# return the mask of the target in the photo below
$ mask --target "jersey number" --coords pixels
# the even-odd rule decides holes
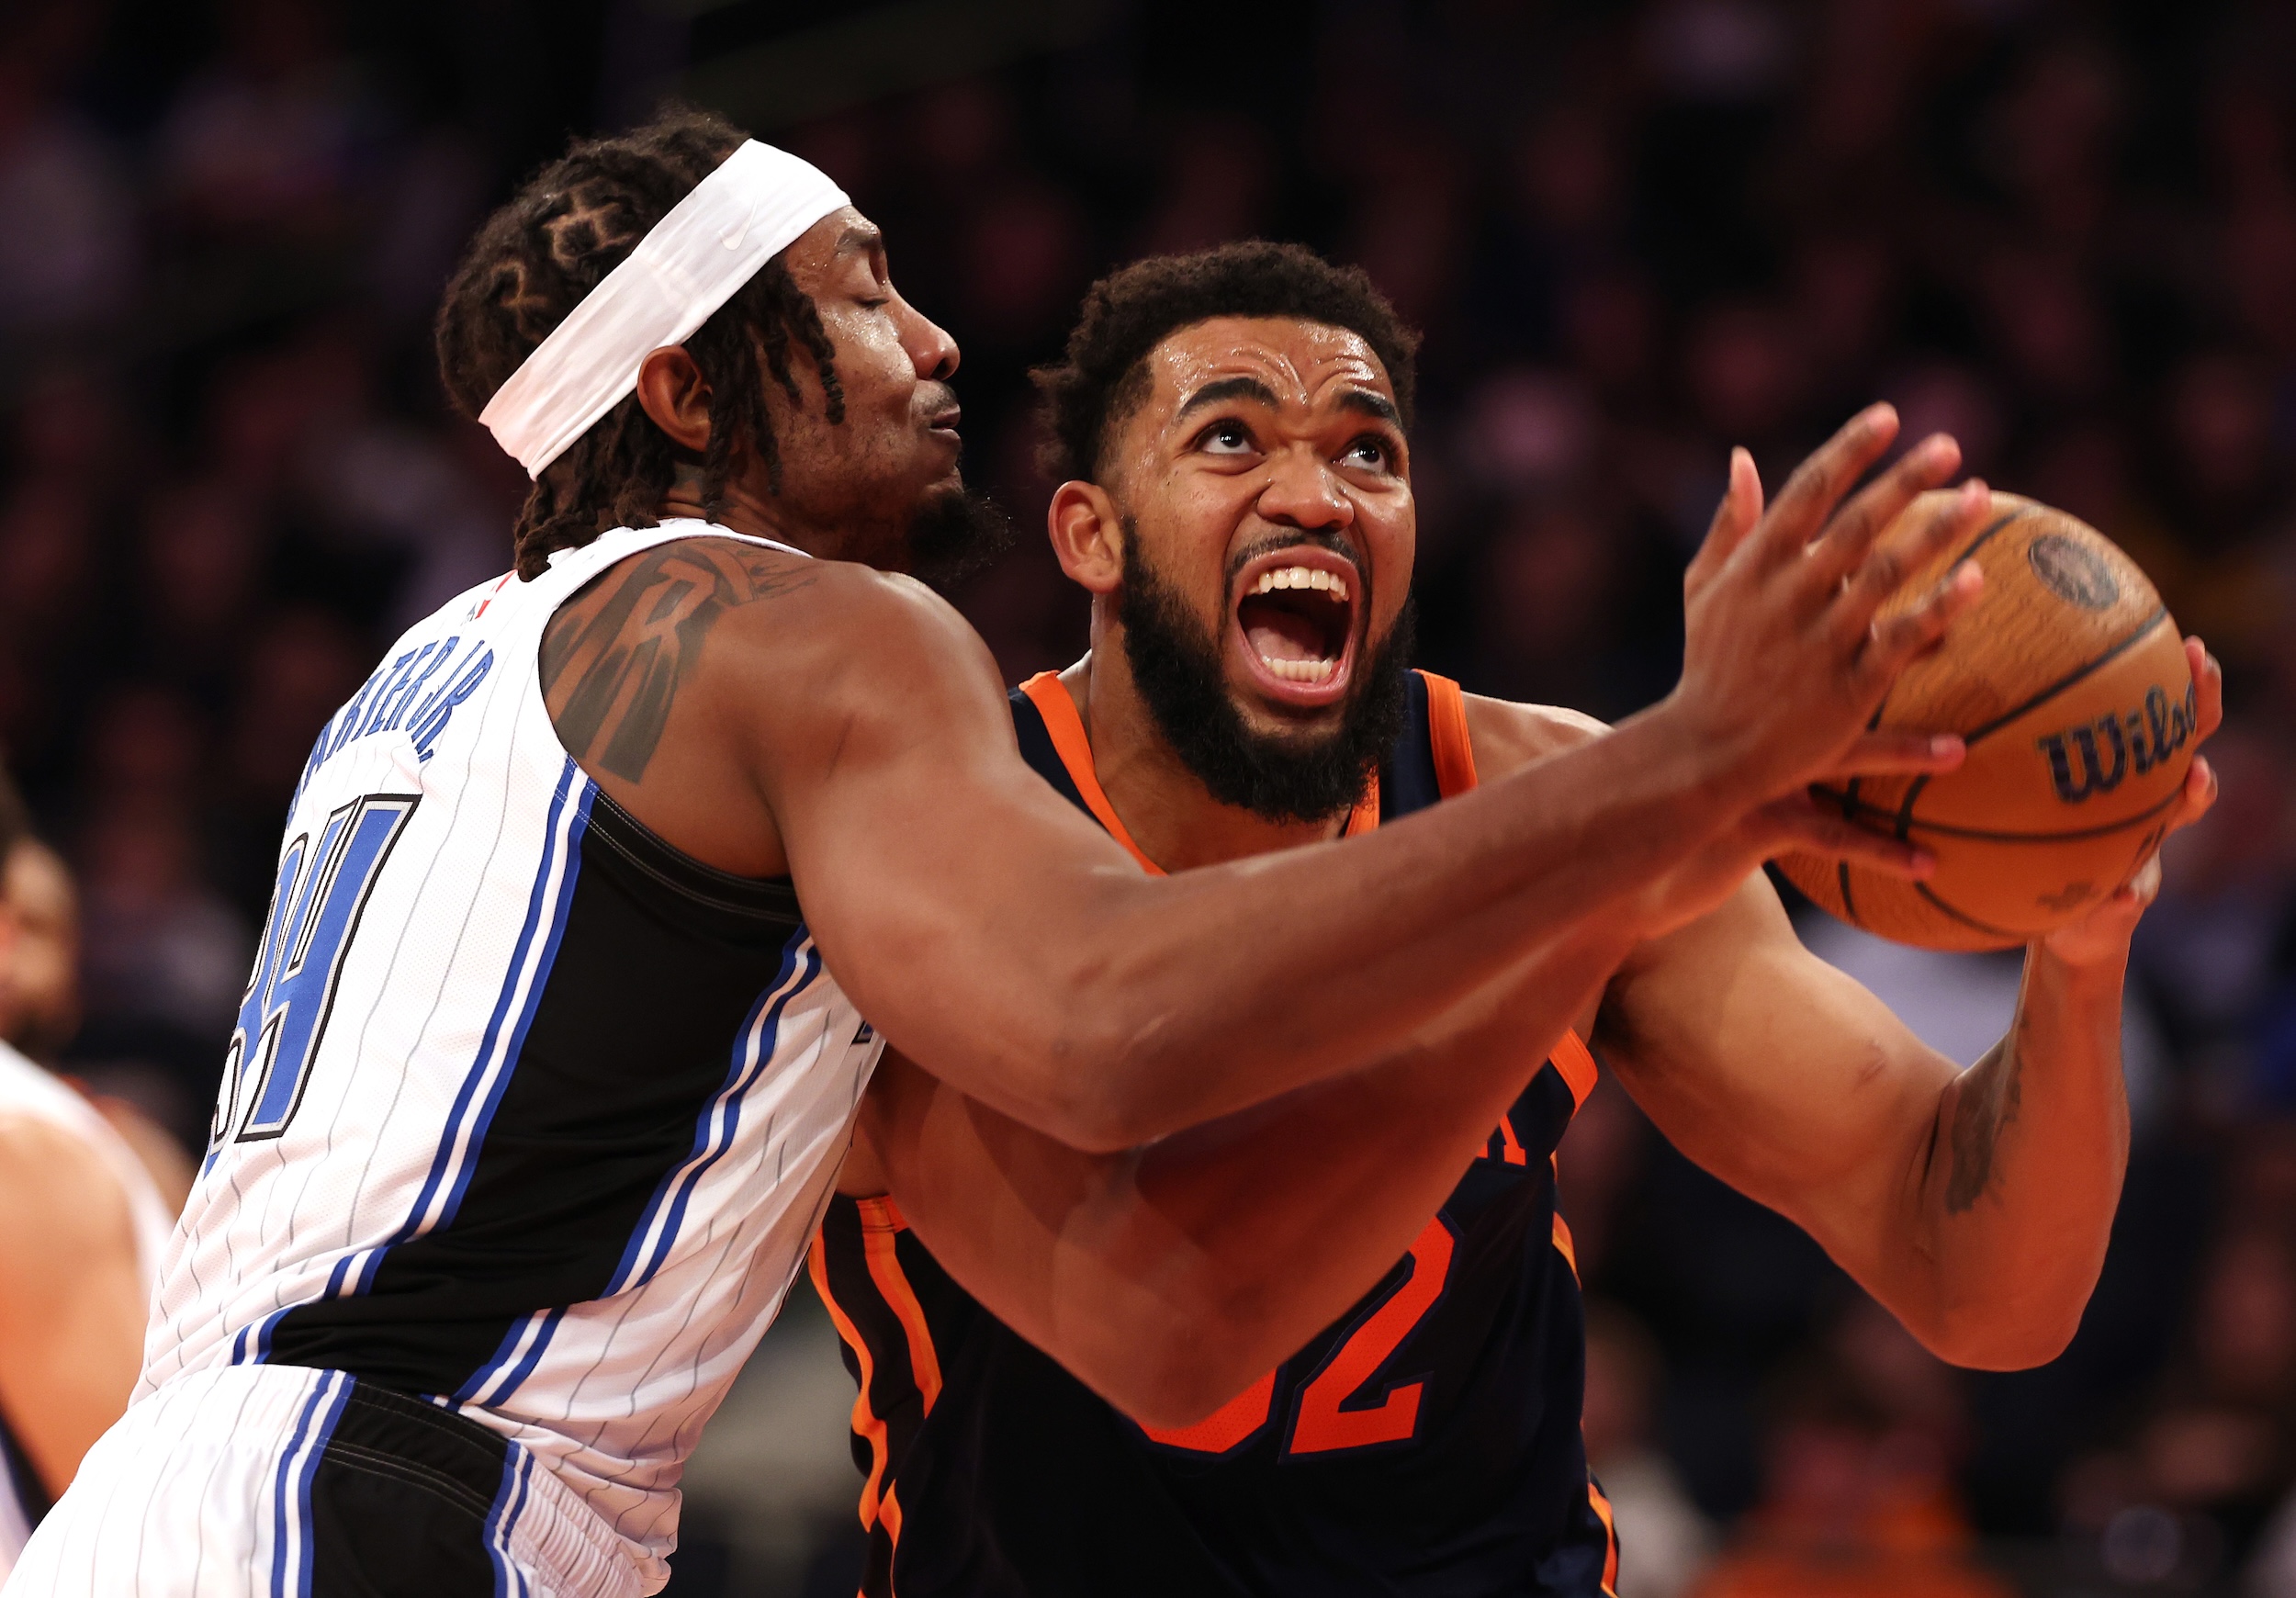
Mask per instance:
[[[245,1108],[237,1141],[276,1138],[283,1133],[298,1106],[308,1072],[331,1013],[341,962],[380,868],[418,802],[417,794],[380,794],[362,798],[330,814],[314,844],[309,832],[295,838],[282,859],[269,916],[227,1055],[224,1093],[213,1137],[219,1144]]]
[[[1409,1439],[1414,1432],[1424,1380],[1395,1386],[1376,1406],[1342,1408],[1364,1389],[1441,1297],[1456,1249],[1451,1232],[1439,1216],[1432,1220],[1410,1247],[1410,1275],[1359,1322],[1301,1390],[1285,1451],[1288,1455],[1313,1454]],[[1143,1428],[1151,1438],[1165,1445],[1208,1452],[1225,1452],[1259,1430],[1270,1415],[1275,1386],[1272,1372],[1210,1417],[1186,1428]]]

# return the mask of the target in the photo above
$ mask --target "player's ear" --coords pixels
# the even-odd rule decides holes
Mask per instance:
[[[1096,484],[1072,479],[1056,489],[1048,509],[1048,535],[1064,573],[1096,596],[1112,592],[1120,585],[1123,559],[1121,519],[1106,491]]]
[[[711,388],[692,358],[682,346],[655,348],[641,362],[636,391],[641,410],[679,447],[698,453],[705,452],[709,435]]]

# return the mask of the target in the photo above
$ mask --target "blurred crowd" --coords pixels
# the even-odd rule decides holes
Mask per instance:
[[[1862,401],[1894,400],[1913,435],[1946,428],[1989,481],[2074,511],[2133,551],[2229,671],[2218,811],[2172,847],[2166,893],[2141,934],[2127,1041],[2137,1145],[2107,1276],[2072,1351],[2039,1373],[1967,1376],[1938,1367],[1789,1227],[1690,1167],[1605,1086],[1564,1146],[1564,1194],[1593,1297],[1587,1436],[1629,1540],[1623,1595],[2296,1591],[2296,5],[2020,0],[1348,0],[1187,12],[1135,0],[1082,43],[783,127],[765,106],[727,107],[827,169],[888,231],[896,281],[962,342],[967,469],[1032,530],[1044,508],[1025,371],[1055,352],[1086,284],[1119,260],[1255,234],[1300,239],[1365,266],[1425,334],[1416,464],[1423,660],[1482,692],[1623,715],[1666,691],[1678,663],[1680,568],[1707,523],[1730,444],[1746,444],[1773,481]],[[402,624],[502,567],[523,478],[478,429],[447,413],[429,366],[428,319],[444,276],[475,220],[566,136],[640,115],[680,64],[772,40],[774,5],[14,0],[0,22],[0,747],[83,889],[81,1007],[36,1042],[197,1145],[267,890],[282,812],[314,733]],[[1868,940],[1808,912],[1805,935],[1964,1061],[1989,1046],[2014,999],[2016,957],[1932,957]],[[1013,679],[1080,651],[1085,607],[1033,536],[960,597]]]

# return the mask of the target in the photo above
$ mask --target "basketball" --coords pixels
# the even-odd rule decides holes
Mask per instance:
[[[1975,560],[1986,578],[1982,597],[1953,625],[1941,647],[1906,669],[1877,712],[1876,727],[1961,734],[1968,745],[1964,764],[1945,775],[1863,778],[1816,792],[1855,821],[1929,849],[1938,864],[1927,882],[1909,882],[1850,864],[1790,854],[1777,863],[1790,881],[1827,911],[1896,941],[1944,950],[1989,950],[2020,945],[2070,922],[2115,890],[2158,844],[2192,760],[2197,696],[2178,631],[2143,570],[2102,535],[2065,512],[2010,494],[1994,493],[1988,517],[1970,542],[1913,573],[1881,614],[1908,608],[1962,559]],[[1899,526],[1942,501],[1942,490],[1918,500]]]

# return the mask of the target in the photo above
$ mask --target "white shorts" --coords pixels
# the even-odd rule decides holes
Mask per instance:
[[[610,1529],[524,1448],[460,1415],[333,1371],[268,1366],[237,1366],[179,1376],[137,1403],[90,1450],[73,1486],[36,1529],[4,1592],[15,1598],[323,1598],[347,1592],[399,1598],[640,1598],[647,1586]]]

